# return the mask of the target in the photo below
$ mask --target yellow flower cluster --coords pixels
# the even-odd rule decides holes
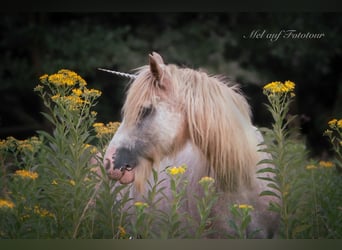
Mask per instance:
[[[34,180],[38,178],[38,173],[30,171],[24,170],[16,170],[15,172],[15,176],[18,176],[25,179],[30,179]]]
[[[110,122],[105,125],[104,123],[94,123],[93,126],[95,130],[97,139],[98,138],[101,138],[108,135],[112,135],[116,132],[120,125],[120,123],[118,122]]]
[[[2,199],[0,199],[0,209],[3,208],[9,208],[11,209],[15,207],[13,206],[15,206],[13,202],[8,200]]]
[[[55,216],[54,214],[47,210],[38,206],[37,204],[36,206],[34,206],[33,212],[41,217],[49,217],[54,218]]]
[[[101,96],[102,92],[98,90],[94,89],[89,89],[85,88],[84,91],[84,95],[90,97],[97,97]]]
[[[149,207],[147,203],[138,201],[139,202],[135,202],[134,205],[135,207],[139,208],[143,208],[147,207],[145,208]]]
[[[319,164],[321,167],[328,168],[332,168],[334,165],[334,163],[330,161],[320,161]]]
[[[68,110],[73,111],[78,110],[82,108],[84,104],[89,104],[89,102],[84,100],[79,96],[75,95],[64,96],[60,96],[60,94],[57,94],[51,97],[51,99],[55,102],[67,107]]]
[[[215,182],[214,178],[206,176],[204,177],[202,177],[199,182],[199,184],[203,184],[201,185],[206,184],[213,184]]]
[[[264,90],[271,93],[284,93],[293,92],[295,88],[295,83],[291,81],[285,81],[285,83],[283,83],[279,81],[275,81],[275,82],[268,83],[268,84],[264,86]]]
[[[187,167],[185,166],[187,165],[183,165],[179,166],[178,167],[176,166],[167,168],[167,170],[166,170],[168,174],[172,176],[181,175],[185,173]]]
[[[34,136],[28,139],[24,140],[18,140],[13,137],[9,136],[11,137],[7,137],[6,140],[0,140],[0,150],[7,150],[12,149],[12,150],[16,149],[21,152],[26,151],[34,152],[38,149],[42,142],[40,141],[38,137]]]
[[[247,209],[252,210],[255,208],[251,205],[245,204],[234,204],[234,207],[236,208],[243,209]]]
[[[77,96],[81,96],[83,93],[81,89],[79,88],[74,88],[76,89],[72,89],[72,93]]]
[[[119,233],[119,238],[121,239],[125,238],[127,234],[125,229],[123,228],[125,227],[120,226],[118,227]]]
[[[76,111],[84,108],[84,105],[89,105],[93,100],[101,95],[101,91],[94,89],[87,89],[85,80],[74,72],[66,69],[62,69],[55,74],[50,75],[50,76],[46,74],[40,77],[40,80],[42,84],[49,86],[49,90],[51,91],[51,97],[52,101],[56,103],[66,107],[69,111]],[[37,85],[34,90],[40,92],[42,95],[44,87],[41,85]],[[58,88],[51,88],[56,87]]]
[[[326,168],[330,168],[334,167],[334,163],[330,161],[320,161],[319,163],[319,167]],[[305,167],[307,170],[311,170],[319,168],[317,166],[313,164],[310,164]]]
[[[7,150],[9,147],[8,140],[0,140],[0,150],[2,151],[3,150]]]
[[[56,86],[73,86],[77,84],[79,84],[81,86],[86,86],[86,82],[84,79],[74,72],[66,69],[63,69],[59,71],[57,72],[59,73],[53,74],[49,76],[46,74],[40,77],[40,81],[43,82],[47,81],[52,84]]]
[[[101,96],[102,92],[98,90],[94,89],[89,89],[85,87],[81,88],[76,88],[72,89],[72,93],[76,96],[81,97],[79,96],[90,97],[97,97]]]
[[[85,150],[89,149],[90,153],[95,154],[99,151],[97,149],[95,146],[89,144],[85,144],[84,147]]]
[[[330,127],[331,128],[342,128],[342,119],[336,120],[338,119],[333,119],[329,121],[328,124]]]
[[[17,148],[19,151],[23,151],[28,150],[26,151],[34,152],[41,144],[42,143],[39,139],[39,138],[34,136],[29,139],[23,140],[19,140],[17,141],[18,145]]]
[[[316,166],[312,164],[308,165],[305,167],[307,170],[317,169],[317,166]]]

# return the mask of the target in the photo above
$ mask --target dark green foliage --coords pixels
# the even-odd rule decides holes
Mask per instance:
[[[154,51],[160,52],[167,62],[205,70],[211,74],[219,74],[227,76],[241,83],[252,105],[256,125],[269,126],[271,121],[269,115],[260,104],[265,101],[260,87],[271,80],[280,80],[293,79],[297,84],[297,101],[292,106],[293,112],[297,113],[302,133],[309,137],[307,141],[315,154],[324,152],[327,144],[320,136],[326,122],[333,116],[341,116],[341,99],[342,90],[340,86],[341,76],[338,62],[341,61],[341,15],[336,13],[236,13],[227,13],[37,13],[3,14],[0,18],[0,49],[2,60],[0,73],[2,102],[0,106],[0,137],[14,135],[25,138],[38,129],[50,129],[48,123],[36,112],[41,109],[39,99],[30,94],[38,76],[44,73],[51,73],[63,68],[73,69],[83,76],[92,87],[102,90],[104,94],[97,108],[99,119],[104,121],[119,120],[123,98],[124,86],[128,80],[97,71],[98,66],[126,72],[146,64],[148,60],[147,54]],[[323,39],[292,39],[280,38],[272,42],[265,35],[291,29],[299,32],[324,33]],[[266,31],[264,37],[259,39],[247,39],[254,30]]]

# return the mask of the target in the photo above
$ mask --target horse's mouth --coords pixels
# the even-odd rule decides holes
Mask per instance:
[[[133,168],[127,169],[129,168],[116,168],[108,171],[108,177],[114,180],[118,180],[121,184],[128,184],[133,182],[135,178],[135,169]]]

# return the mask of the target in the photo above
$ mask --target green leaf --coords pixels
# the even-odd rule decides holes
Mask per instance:
[[[273,168],[269,167],[265,167],[267,168],[263,168],[257,171],[257,173],[277,173],[277,170]]]
[[[228,223],[231,228],[236,232],[238,232],[238,228],[236,224],[233,220],[229,220]]]
[[[272,182],[277,183],[277,181],[271,178],[267,177],[256,177],[259,179]]]
[[[302,224],[304,225],[299,225],[295,227],[292,231],[292,238],[296,238],[296,236],[297,234],[302,232],[310,228],[312,226],[308,224]]]
[[[54,119],[51,115],[44,112],[40,112],[44,117],[45,118],[53,124],[56,125],[56,123]]]
[[[56,143],[54,142],[56,141],[55,138],[45,131],[37,131],[37,133],[47,139],[48,141]]]
[[[268,185],[267,183],[267,186],[276,190],[280,191],[279,186],[273,183],[269,183]]]
[[[273,164],[274,162],[274,160],[272,159],[264,159],[260,161],[259,160],[258,165],[265,164]]]
[[[269,190],[266,190],[262,192],[261,191],[260,196],[274,196],[280,199],[280,196],[274,192]]]
[[[271,211],[275,212],[280,213],[281,209],[280,204],[276,203],[271,201],[269,204],[269,208],[267,208]]]

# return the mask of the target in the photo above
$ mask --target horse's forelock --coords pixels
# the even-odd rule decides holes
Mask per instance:
[[[141,107],[149,103],[153,105],[157,97],[155,88],[153,86],[154,79],[151,73],[149,71],[147,66],[138,69],[137,77],[130,85],[127,92],[126,100],[123,107],[122,113],[126,124],[129,125],[134,125],[140,119],[141,113]]]

